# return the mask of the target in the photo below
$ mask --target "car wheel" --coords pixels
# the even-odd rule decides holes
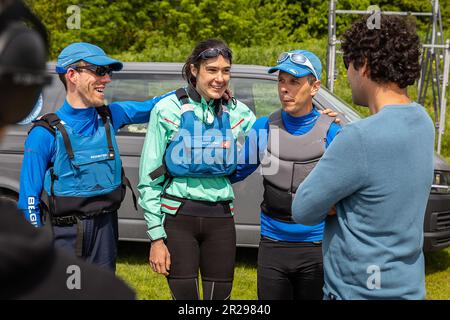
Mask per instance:
[[[0,191],[0,203],[8,205],[12,205],[16,207],[17,207],[18,200],[17,196],[11,195],[13,194],[9,194],[1,193]]]

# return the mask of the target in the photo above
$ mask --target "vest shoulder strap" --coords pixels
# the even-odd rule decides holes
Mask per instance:
[[[114,159],[115,156],[111,133],[111,127],[110,122],[112,125],[112,114],[109,106],[105,106],[98,107],[96,108],[97,112],[99,115],[105,126],[106,135],[109,152],[108,156],[109,156],[110,159]]]
[[[178,88],[175,93],[177,98],[180,102],[182,104],[180,108],[182,112],[189,111],[193,111],[193,106],[189,106],[189,97],[185,88]],[[169,178],[169,173],[165,164],[164,157],[165,159],[165,155],[164,153],[162,164],[151,172],[149,173],[150,179],[154,180],[162,176],[166,178],[159,184],[163,185]],[[166,146],[167,148],[170,144],[170,143]]]
[[[291,135],[286,129],[280,116],[278,119],[277,115],[270,115],[269,125],[270,123],[269,129],[268,144],[267,148],[270,153],[274,152],[284,160],[291,159],[291,160],[302,161],[313,159],[322,155],[326,148],[326,139],[329,128],[336,118],[321,114],[316,120],[312,128],[307,133],[299,135]],[[278,128],[277,134],[275,140],[273,140],[272,133],[272,130],[272,129]],[[272,149],[272,146],[277,146],[277,149]],[[302,149],[301,153],[297,152]]]
[[[282,120],[282,110],[281,108],[272,112],[269,116],[269,121],[268,119],[269,125],[274,125],[282,129],[286,130],[284,124]]]
[[[36,127],[42,127],[49,131],[53,136],[56,136],[56,132],[55,128],[57,124],[61,122],[60,118],[54,113],[50,113],[42,116],[37,119],[32,121],[33,125],[32,126],[28,132],[28,136],[32,130]]]
[[[112,114],[110,109],[109,106],[104,105],[100,107],[97,107],[96,109],[99,115],[103,118],[110,117],[108,118],[112,119]]]
[[[331,117],[327,115],[323,114],[321,114],[317,120],[312,130],[311,131],[320,135],[321,136],[326,137],[328,131],[331,125],[335,120],[335,117]]]
[[[74,155],[71,143],[67,132],[62,123],[60,118],[54,113],[50,113],[45,115],[34,121],[34,126],[29,130],[31,131],[34,127],[41,126],[45,128],[51,132],[53,136],[56,136],[56,128],[61,132],[67,152],[70,159],[73,161]]]
[[[181,102],[182,106],[182,107],[181,108],[182,112],[189,111],[193,111],[193,107],[192,106],[188,106],[184,107],[183,106],[188,105],[190,104],[189,97],[189,96],[185,88],[178,88],[175,93],[177,97],[177,99]],[[221,116],[224,111],[224,106],[221,102],[217,104],[215,108],[215,113],[219,116]],[[228,105],[228,101],[224,101],[227,103]],[[233,97],[234,101],[236,100]],[[228,112],[228,109],[225,110]]]
[[[278,109],[274,111],[269,115],[269,123],[274,123],[280,121],[282,118],[282,109]]]
[[[185,89],[186,88],[178,88],[175,93],[179,101],[183,104],[188,104],[189,102],[189,97]]]
[[[186,106],[184,110],[183,111],[183,106],[189,104],[189,97],[185,88],[180,88],[175,91],[175,93],[177,98],[181,103],[182,104],[181,108],[182,112],[185,111],[192,110],[193,112],[192,106]],[[163,160],[163,163],[158,167],[148,174],[152,180],[154,180],[162,176],[166,176],[162,184],[168,179],[169,175],[169,173]],[[165,158],[164,154],[163,159]],[[170,143],[166,146],[167,147]]]

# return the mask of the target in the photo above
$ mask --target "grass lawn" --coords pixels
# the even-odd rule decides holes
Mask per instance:
[[[130,286],[136,290],[138,299],[151,300],[166,300],[171,298],[167,283],[164,277],[156,274],[151,270],[147,263],[149,244],[143,243],[121,242],[119,246],[119,256],[117,266],[117,275],[126,281]],[[450,248],[426,254],[426,277],[427,299],[433,300],[437,299],[450,300]],[[232,299],[237,300],[257,300],[256,271],[257,249],[238,248],[236,260],[235,276],[232,293]]]
[[[427,299],[432,300],[450,300],[450,247],[442,250],[434,252],[428,253],[425,255],[426,263],[426,279]]]
[[[149,244],[145,243],[121,242],[119,245],[119,256],[117,264],[117,275],[129,284],[137,293],[138,299],[149,300],[164,300],[171,299],[170,292],[165,277],[158,275],[151,270],[148,264],[148,256]],[[256,272],[257,249],[238,248],[236,260],[235,277],[233,284],[232,299],[249,300],[257,300]]]

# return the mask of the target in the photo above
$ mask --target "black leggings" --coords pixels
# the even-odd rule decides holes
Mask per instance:
[[[234,271],[236,247],[236,234],[233,216],[223,217],[200,217],[179,214],[175,216],[166,215],[165,228],[167,235],[167,245],[171,258],[171,264],[168,280],[173,300],[199,300],[198,272],[201,272],[204,300],[224,300],[230,298]]]
[[[320,244],[306,243],[294,243],[271,240],[263,237],[260,242],[258,254],[258,269],[257,273],[258,283],[258,298],[261,300],[321,300],[323,297],[322,289],[324,284],[322,248]]]

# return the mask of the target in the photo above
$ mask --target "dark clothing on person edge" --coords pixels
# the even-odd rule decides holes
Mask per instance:
[[[69,255],[60,249],[54,247],[51,233],[47,230],[35,228],[24,219],[23,214],[12,203],[0,202],[0,299],[56,299],[60,300],[71,299],[135,299],[135,293],[122,281],[116,278],[113,273],[99,268]],[[73,278],[75,274],[74,270],[79,270],[79,287],[73,288]]]

